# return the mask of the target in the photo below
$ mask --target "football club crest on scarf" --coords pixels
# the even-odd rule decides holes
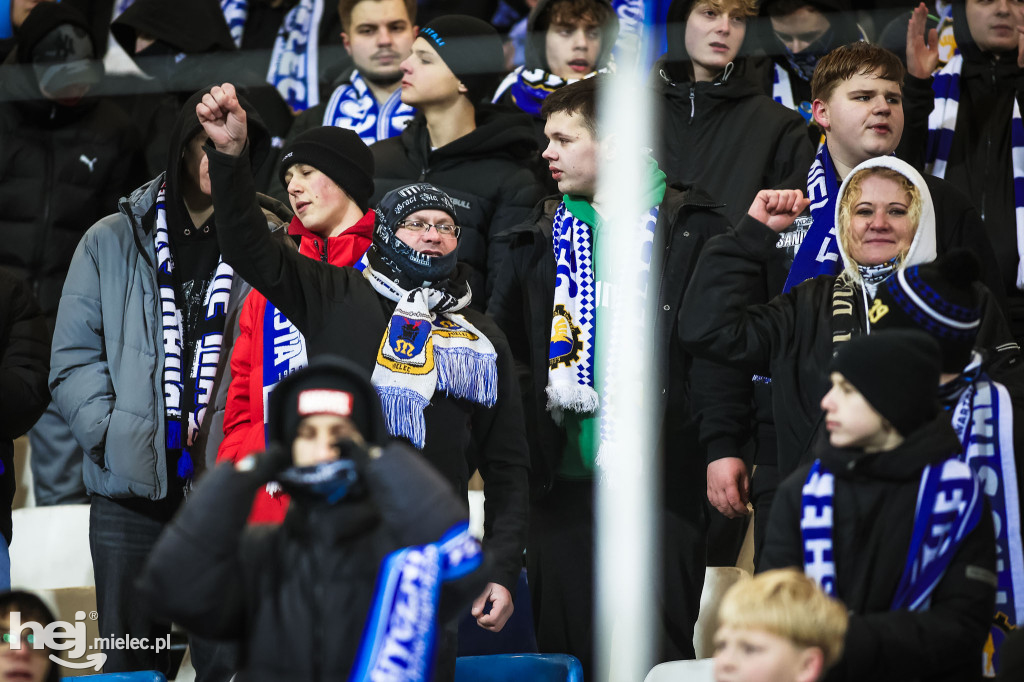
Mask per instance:
[[[562,363],[567,367],[578,360],[580,352],[584,346],[580,336],[580,328],[573,324],[572,316],[562,304],[557,304],[553,310],[554,320],[552,327],[552,334],[549,351],[549,367],[553,368]]]
[[[392,354],[397,357],[409,360],[422,354],[425,345],[430,335],[430,323],[426,320],[418,320],[402,317],[400,325],[393,325],[389,330],[389,344]]]

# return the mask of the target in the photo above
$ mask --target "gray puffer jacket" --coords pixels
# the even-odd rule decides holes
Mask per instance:
[[[76,249],[64,287],[54,333],[49,384],[52,396],[86,454],[83,473],[88,492],[114,498],[138,497],[156,500],[168,496],[165,434],[163,373],[164,367],[163,338],[152,222],[142,220],[154,205],[164,175],[139,188],[119,205],[120,212],[102,219],[88,230]],[[238,331],[238,315],[251,287],[237,276],[232,284],[224,339],[211,401],[192,452],[204,454],[203,462],[196,458],[197,473],[205,467],[212,467],[223,432],[223,417],[230,380],[230,352]],[[276,202],[273,211],[265,209],[271,230],[287,224],[284,207]]]

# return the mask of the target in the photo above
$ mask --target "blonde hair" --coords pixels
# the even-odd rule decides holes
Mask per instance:
[[[855,208],[862,196],[862,183],[869,177],[878,177],[893,181],[909,196],[907,217],[913,226],[913,235],[917,231],[923,207],[923,203],[920,190],[909,178],[895,170],[884,167],[869,167],[856,172],[848,179],[846,190],[840,200],[837,224],[838,237],[845,253],[849,256],[851,252],[850,233],[848,229]],[[906,252],[897,255],[898,263],[901,263],[906,256]]]
[[[828,668],[841,658],[848,621],[847,611],[842,603],[826,595],[814,581],[795,569],[788,568],[763,572],[752,579],[737,582],[726,592],[719,609],[719,627],[726,627],[765,631],[785,639],[800,648],[818,648],[822,651],[824,667]]]

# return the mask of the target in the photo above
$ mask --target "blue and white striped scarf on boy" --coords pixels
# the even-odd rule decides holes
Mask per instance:
[[[944,179],[955,133],[960,95],[960,77],[963,64],[963,55],[957,54],[934,76],[933,87],[935,94],[935,104],[928,120],[929,131],[925,171]],[[1011,121],[1011,154],[1014,192],[1015,224],[1019,260],[1017,272],[1016,287],[1024,291],[1024,127],[1018,102],[1014,97]]]
[[[337,88],[332,94],[326,105],[322,125],[327,126],[343,127],[355,131],[367,146],[378,141],[399,135],[416,114],[416,110],[401,101],[401,89],[395,90],[382,105],[378,105],[377,101],[359,73],[354,71],[349,82]]]
[[[362,273],[377,293],[398,303],[382,339],[371,381],[380,397],[387,427],[391,435],[406,438],[420,449],[424,448],[426,433],[423,412],[436,390],[486,406],[493,406],[497,399],[497,354],[491,342],[458,311],[469,305],[473,294],[467,285],[466,294],[457,297],[446,291],[422,287],[408,291],[367,265]]]
[[[981,492],[976,479],[968,466],[953,457],[941,464],[927,466],[922,473],[915,513],[913,531],[904,569],[890,609],[919,611],[928,609],[932,592],[944,574],[963,539],[975,528],[981,517],[982,505]],[[801,531],[804,553],[804,570],[828,595],[837,596],[833,535],[834,511],[833,505],[834,477],[823,465],[820,459],[812,465],[802,491]]]
[[[298,4],[287,13],[278,32],[273,49],[266,80],[277,89],[294,113],[298,113],[319,103],[319,70],[318,66],[319,28],[324,9],[324,0],[299,0]],[[220,0],[221,8],[236,46],[241,47],[248,11],[248,0]]]
[[[808,171],[807,193],[811,203],[809,207],[812,223],[798,249],[784,286],[784,293],[806,280],[823,274],[836,276],[843,268],[836,229],[836,203],[838,199],[840,188],[836,173],[827,145],[821,144],[814,162]]]

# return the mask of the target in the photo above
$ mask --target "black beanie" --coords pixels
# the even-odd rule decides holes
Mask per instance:
[[[306,164],[315,168],[329,177],[356,203],[363,212],[367,211],[370,198],[374,190],[374,158],[368,147],[355,132],[345,128],[330,126],[322,126],[303,131],[283,148],[279,171],[280,182],[287,188],[284,178],[287,171],[294,164]]]
[[[448,67],[467,89],[467,97],[474,105],[485,100],[490,101],[498,80],[504,73],[504,54],[501,37],[492,25],[482,20],[464,15],[446,15],[434,19],[420,30],[418,36],[428,41]]]
[[[367,443],[381,445],[388,440],[379,398],[367,375],[363,369],[350,361],[339,357],[319,356],[311,360],[308,366],[289,375],[278,383],[271,394],[269,403],[268,440],[290,448],[302,419],[314,414],[334,414],[351,419]]]
[[[924,331],[937,341],[942,351],[942,372],[959,373],[968,364],[980,326],[981,312],[977,295],[973,286],[979,275],[979,264],[974,255],[965,249],[954,249],[933,262],[906,268],[887,280],[878,290],[869,312],[869,319],[874,329],[909,328]]]
[[[879,413],[905,438],[935,418],[939,410],[938,391],[941,360],[941,352],[936,340],[921,331],[906,329],[893,329],[856,337],[840,344],[830,367],[831,371],[838,372],[863,395],[868,402]]]

